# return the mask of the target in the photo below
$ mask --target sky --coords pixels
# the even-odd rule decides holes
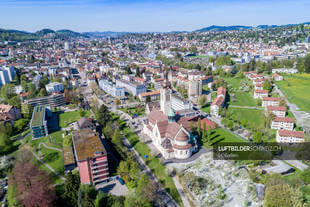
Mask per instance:
[[[32,32],[45,28],[49,28],[54,30],[63,29],[70,29],[78,32],[101,31],[151,32],[190,31],[213,25],[242,25],[255,26],[265,24],[269,25],[276,24],[278,25],[310,22],[310,0],[200,0],[158,0],[154,1],[148,0],[0,0],[0,28],[7,29],[15,29]]]

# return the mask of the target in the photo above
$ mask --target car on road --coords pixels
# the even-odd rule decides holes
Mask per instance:
[[[122,185],[126,184],[125,183],[123,179],[122,178],[118,178],[119,183]]]

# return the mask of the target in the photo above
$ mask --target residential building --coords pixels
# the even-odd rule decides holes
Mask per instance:
[[[133,96],[137,96],[142,93],[145,93],[147,90],[145,86],[146,85],[142,85],[137,83],[124,80],[116,80],[116,85],[117,87],[121,87],[125,88],[125,89],[127,92],[132,94]]]
[[[276,141],[279,143],[300,143],[305,141],[304,131],[300,131],[282,130],[278,130],[276,136]]]
[[[3,66],[5,67],[0,67],[0,86],[1,86],[5,85],[9,83],[14,79],[15,75],[15,71],[13,67]]]
[[[91,118],[87,117],[84,117],[80,118],[77,122],[77,126],[78,124],[79,129],[84,129],[88,128],[92,130],[95,130],[96,129],[96,125],[93,122]]]
[[[202,81],[200,80],[190,80],[188,84],[189,85],[188,90],[188,96],[191,97],[197,97],[201,96],[202,92]]]
[[[217,91],[217,97],[212,103],[210,108],[210,112],[211,116],[219,117],[220,116],[219,112],[221,107],[224,107],[226,102],[226,92],[227,94],[226,88],[222,87],[219,87]]]
[[[270,112],[276,116],[279,117],[285,117],[286,113],[286,109],[287,111],[286,107],[280,106],[267,106],[266,108],[266,112],[268,113]]]
[[[285,68],[280,68],[276,69],[272,69],[272,73],[283,73],[294,74],[298,72],[298,70],[293,68],[289,69]]]
[[[160,96],[160,90],[155,90],[157,91],[153,91],[139,94],[139,99],[142,101],[146,101],[146,98],[149,97],[150,97],[150,100],[153,101],[158,100]]]
[[[46,106],[42,105],[38,106],[35,106],[33,110],[32,118],[30,122],[30,127],[33,139],[44,137],[48,135],[48,129],[46,117],[46,110],[47,110]]]
[[[107,180],[109,175],[108,160],[107,153],[99,137],[99,135],[88,128],[72,132],[73,147],[76,160],[77,164],[79,170],[80,180],[82,184],[89,184],[96,185],[103,182]]]
[[[279,81],[283,80],[283,76],[280,75],[276,73],[273,74],[273,78],[275,81]]]
[[[268,97],[268,90],[254,90],[254,99],[259,99],[257,98],[262,99],[264,97]]]
[[[118,87],[114,84],[108,81],[108,80],[103,79],[99,81],[99,88],[101,89],[107,93],[114,97],[117,97],[121,99],[125,98],[125,89],[122,87]]]
[[[53,95],[42,97],[30,99],[25,101],[24,103],[27,103],[33,106],[33,107],[39,105],[49,105],[51,107],[57,107],[65,105],[65,98],[63,94],[53,94]]]
[[[276,97],[263,97],[262,100],[262,105],[263,107],[272,106],[279,106],[280,98]]]
[[[49,93],[55,93],[62,92],[64,91],[64,87],[62,83],[54,82],[48,84],[44,87],[46,87],[46,91]]]
[[[258,83],[254,85],[254,90],[263,90],[263,84],[260,84]]]
[[[21,118],[21,110],[13,106],[2,104],[0,104],[0,121],[5,122],[12,122],[16,120]]]
[[[294,118],[286,117],[275,117],[272,121],[271,125],[271,129],[275,129],[282,130],[280,129],[287,130],[293,130],[294,126]]]

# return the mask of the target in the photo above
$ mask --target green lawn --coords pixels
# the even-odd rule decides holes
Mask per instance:
[[[245,142],[245,140],[239,137],[227,130],[223,128],[217,128],[213,130],[212,131],[211,137],[212,143],[219,142]]]
[[[251,92],[236,91],[235,94],[235,101],[230,103],[231,105],[244,106],[255,106],[257,105],[255,99],[253,97]]]
[[[56,147],[60,149],[62,149],[62,145],[63,139],[62,134],[65,132],[63,131],[58,131],[54,132],[45,137],[39,138],[31,141],[31,145],[35,151],[37,148],[40,142],[42,142],[49,146]],[[51,142],[49,142],[49,137],[51,137]]]
[[[200,108],[200,110],[206,113],[210,114],[210,105],[207,105],[207,106]]]
[[[310,112],[310,74],[295,74],[293,75],[284,75],[284,79],[285,80],[276,82],[276,83],[280,88],[280,89],[288,99],[291,103],[295,103],[301,110],[305,111]]]
[[[81,118],[79,111],[72,111],[68,112],[60,113],[58,119],[59,119],[58,124],[59,122],[59,127],[61,128],[65,128],[70,124],[76,121]],[[85,116],[90,116],[90,111],[85,111]]]
[[[222,78],[228,83],[232,85],[232,87],[236,89],[237,90],[238,90],[240,86],[240,82],[243,80],[246,80],[241,78],[227,77]]]
[[[64,170],[63,161],[62,153],[58,151],[54,150],[48,149],[41,145],[41,151],[43,155],[43,161],[44,161],[54,169],[55,169],[57,173],[62,174],[64,174]]]
[[[263,115],[264,111],[262,110],[253,109],[235,108],[231,107],[227,110],[230,112],[232,112],[234,119],[235,120],[240,120],[245,119],[250,126],[254,126],[256,127],[262,124],[263,122]]]
[[[145,115],[145,111],[144,107],[133,107],[131,108],[121,108],[120,110],[130,115],[130,116],[134,116],[132,115],[135,114],[139,116],[141,116]]]

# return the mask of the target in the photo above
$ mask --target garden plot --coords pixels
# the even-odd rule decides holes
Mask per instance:
[[[183,164],[170,164],[167,166],[176,168],[180,176],[180,181],[183,186],[190,194],[195,201],[197,206],[225,206],[234,207],[251,206],[253,207],[262,205],[262,201],[257,198],[255,184],[250,179],[247,170],[238,166],[231,161],[213,160],[211,152],[201,156],[200,159],[191,163]]]

